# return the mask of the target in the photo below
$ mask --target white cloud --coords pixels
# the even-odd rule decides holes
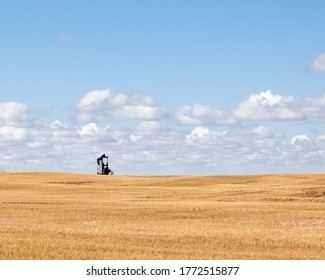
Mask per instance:
[[[322,54],[319,54],[315,60],[309,65],[309,69],[312,71],[325,71],[325,53],[320,53]]]
[[[259,127],[256,127],[251,130],[252,134],[256,136],[256,137],[260,137],[265,138],[270,136],[270,132],[268,128],[261,126],[257,126]]]
[[[109,99],[112,95],[112,93],[107,89],[103,90],[95,90],[90,92],[78,101],[76,105],[78,109],[85,111],[90,111],[97,110],[104,107],[108,102],[109,104]]]
[[[48,143],[44,138],[43,141],[38,141],[30,142],[27,144],[29,148],[38,148],[36,149],[43,148],[50,148],[50,143]]]
[[[17,141],[23,141],[26,135],[26,130],[23,128],[19,128],[7,126],[2,126],[4,127],[0,127],[0,142]]]
[[[82,126],[78,131],[78,132],[80,135],[81,136],[96,136],[98,133],[98,128],[96,124],[94,123],[89,123],[89,124]]]
[[[127,103],[129,99],[127,95],[123,94],[118,94],[114,96],[111,96],[111,99],[109,101],[110,104],[116,106],[121,106],[127,104]]]
[[[138,140],[142,138],[142,136],[136,135],[131,134],[130,136],[130,140],[133,142],[137,142]]]
[[[168,115],[165,109],[159,106],[154,106],[132,105],[125,105],[123,106],[118,107],[120,108],[116,108],[112,114],[115,118],[120,119],[133,119],[152,120],[159,120],[164,118]]]
[[[319,98],[307,98],[301,99],[290,96],[282,96],[277,94],[273,94],[270,90],[256,94],[252,94],[245,100],[240,103],[237,108],[225,111],[203,105],[195,104],[191,106],[183,106],[179,107],[174,115],[174,119],[180,124],[185,125],[195,125],[236,126],[243,124],[248,121],[286,121],[314,119],[325,119],[325,95]]]
[[[304,135],[295,135],[297,136],[293,136],[290,142],[293,145],[295,145],[303,143],[308,143],[310,142],[310,138],[308,136]]]
[[[282,96],[277,94],[273,94],[270,90],[256,94],[252,94],[245,100],[240,103],[237,108],[227,110],[223,110],[200,104],[181,106],[177,109],[175,113],[170,112],[160,105],[155,102],[152,97],[139,95],[113,94],[109,89],[91,91],[77,102],[75,108],[75,120],[80,123],[86,124],[92,122],[105,122],[113,120],[129,120],[158,121],[171,118],[181,125],[200,126],[204,125],[221,126],[237,126],[248,121],[281,121],[304,120],[312,118],[321,119],[325,119],[325,95],[319,98],[309,98],[301,99],[290,96]]]
[[[14,123],[19,122],[26,119],[26,115],[28,110],[28,106],[24,104],[17,102],[3,102],[5,103],[0,103],[0,125],[3,124],[10,124]]]
[[[210,130],[208,128],[200,127],[202,126],[198,127],[197,127],[192,130],[189,135],[186,135],[186,141],[188,144],[192,144],[196,142],[201,139],[201,140],[204,139],[208,140],[211,134]]]
[[[295,104],[295,99],[291,96],[283,97],[285,96],[275,95],[269,90],[258,94],[254,94],[250,95],[248,99],[244,101],[239,104],[238,108],[233,111],[235,117],[244,120],[252,119],[257,120],[300,120],[305,118],[302,108],[298,108]]]
[[[136,131],[141,133],[146,132],[144,133],[150,132],[152,133],[157,132],[161,132],[166,130],[166,128],[161,122],[155,121],[143,121],[136,127]]]
[[[302,112],[309,118],[315,118],[323,120],[325,119],[325,95],[321,96],[323,97],[317,98],[308,98],[297,101],[295,104],[296,109],[301,111]]]
[[[325,135],[321,135],[317,137],[317,140],[323,142],[324,141],[325,143]]]
[[[234,125],[239,123],[238,119],[234,118],[230,113],[212,108],[207,106],[198,104],[194,104],[193,106],[183,106],[179,108],[175,114],[175,120],[181,124],[188,125]]]
[[[15,143],[18,141],[23,141],[26,137],[27,133],[28,119],[27,115],[28,113],[28,106],[24,104],[17,102],[4,102],[0,104],[0,143],[7,143],[7,145]]]
[[[148,96],[119,94],[114,94],[108,90],[89,92],[75,104],[74,110],[82,120],[80,124],[60,119],[56,116],[50,121],[34,120],[27,105],[16,102],[0,103],[0,170],[23,170],[83,172],[96,173],[95,158],[104,153],[108,153],[111,166],[117,174],[207,174],[230,173],[235,174],[313,171],[318,171],[325,163],[325,136],[314,131],[312,135],[303,123],[292,132],[286,131],[275,123],[271,124],[267,121],[291,121],[296,119],[303,120],[313,118],[313,122],[325,119],[325,97],[300,99],[295,97],[277,95],[269,91],[250,96],[234,109],[226,111],[203,105],[180,106],[175,113],[169,112]],[[119,121],[127,117],[138,121]],[[244,123],[252,119],[257,122]],[[166,116],[175,117],[165,120]]]
[[[78,122],[85,123],[93,121],[101,121],[99,122],[110,120],[112,117],[116,119],[131,119],[154,120],[160,120],[168,117],[168,113],[166,109],[159,105],[149,96],[136,95],[114,94],[108,89],[103,90],[98,90],[92,91],[78,101],[75,107],[77,112],[75,118]]]
[[[54,120],[54,121],[50,123],[50,127],[54,129],[63,129],[61,128],[66,129],[67,127],[67,125],[63,123],[59,120]]]

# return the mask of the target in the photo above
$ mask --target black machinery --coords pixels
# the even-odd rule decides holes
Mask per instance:
[[[97,174],[100,175],[114,175],[113,170],[110,169],[108,165],[108,156],[107,156],[104,154],[98,158],[97,159]]]

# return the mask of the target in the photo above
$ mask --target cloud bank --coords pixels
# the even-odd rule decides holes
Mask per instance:
[[[202,104],[196,104],[179,106],[175,111],[169,110],[157,102],[150,96],[115,93],[108,89],[90,91],[71,106],[71,118],[66,120],[59,119],[55,115],[51,121],[44,121],[41,116],[32,115],[33,108],[15,101],[0,103],[0,171],[59,171],[89,173],[96,173],[96,158],[103,153],[109,153],[111,166],[117,174],[231,174],[295,172],[320,171],[325,162],[325,134],[309,130],[304,124],[311,122],[323,125],[325,117],[325,95],[318,98],[300,98],[275,94],[269,90],[255,94],[251,94],[234,108],[223,110]],[[285,123],[287,129],[295,122],[301,123],[297,132],[277,127],[276,123]]]

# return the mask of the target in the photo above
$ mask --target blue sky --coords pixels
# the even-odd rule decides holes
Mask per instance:
[[[225,174],[308,172],[321,172],[325,162],[325,133],[324,129],[325,111],[325,70],[324,1],[117,1],[15,1],[0,1],[0,160],[0,171],[59,171],[92,173],[96,168],[94,158],[104,153],[110,154],[112,167],[118,174]]]

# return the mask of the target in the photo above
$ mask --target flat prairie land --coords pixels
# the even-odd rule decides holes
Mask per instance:
[[[325,259],[325,174],[297,174],[275,175],[232,176],[108,176],[55,173],[0,173],[0,259],[52,259],[56,260],[87,259],[210,259],[295,259]]]

